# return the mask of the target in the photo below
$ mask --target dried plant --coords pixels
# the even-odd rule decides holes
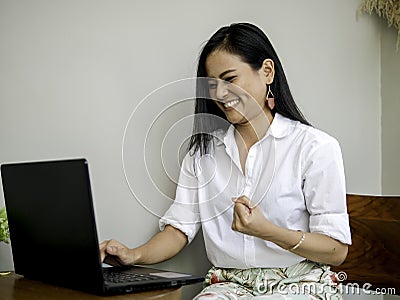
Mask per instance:
[[[398,33],[396,47],[398,50],[400,43],[400,0],[364,0],[361,6],[360,5],[359,13],[367,12],[371,15],[374,11],[379,17],[386,19],[389,27],[394,26]]]

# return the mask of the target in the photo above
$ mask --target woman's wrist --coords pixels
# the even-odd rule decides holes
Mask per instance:
[[[269,226],[269,231],[266,231],[262,238],[269,241],[274,243],[286,250],[291,251],[298,249],[306,238],[305,233],[301,231],[293,230],[277,226],[278,225]]]
[[[306,236],[305,237],[305,233],[299,230],[298,231],[300,234],[301,232],[301,237],[297,243],[291,247],[290,247],[285,250],[292,251],[293,251],[300,247],[301,245],[304,241]]]
[[[274,242],[279,239],[279,238],[283,233],[282,229],[285,229],[281,227],[280,227],[269,221],[267,221],[264,226],[259,237],[265,240],[269,241]]]
[[[141,259],[142,257],[141,252],[139,248],[131,248],[133,249],[129,249],[130,262],[131,265],[140,264]]]

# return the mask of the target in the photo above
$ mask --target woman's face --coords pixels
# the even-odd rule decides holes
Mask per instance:
[[[238,125],[250,122],[261,114],[265,114],[269,109],[265,102],[267,88],[267,84],[272,83],[274,72],[274,68],[272,60],[266,59],[259,70],[253,70],[250,65],[242,61],[240,57],[221,50],[216,50],[209,55],[206,60],[206,68],[208,79],[208,85],[211,98],[225,114],[229,122],[233,124]]]

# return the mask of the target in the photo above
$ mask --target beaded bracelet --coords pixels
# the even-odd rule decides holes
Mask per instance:
[[[293,251],[297,249],[303,242],[305,239],[305,233],[301,231],[298,231],[302,233],[302,236],[298,243],[291,248],[288,249],[288,251]]]

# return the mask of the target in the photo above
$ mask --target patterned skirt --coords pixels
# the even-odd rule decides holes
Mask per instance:
[[[228,269],[213,267],[208,272],[204,283],[205,287],[193,300],[214,299],[275,299],[313,299],[336,300],[343,299],[337,274],[330,270],[329,266],[306,260],[292,266],[284,268],[262,268],[240,269]]]

